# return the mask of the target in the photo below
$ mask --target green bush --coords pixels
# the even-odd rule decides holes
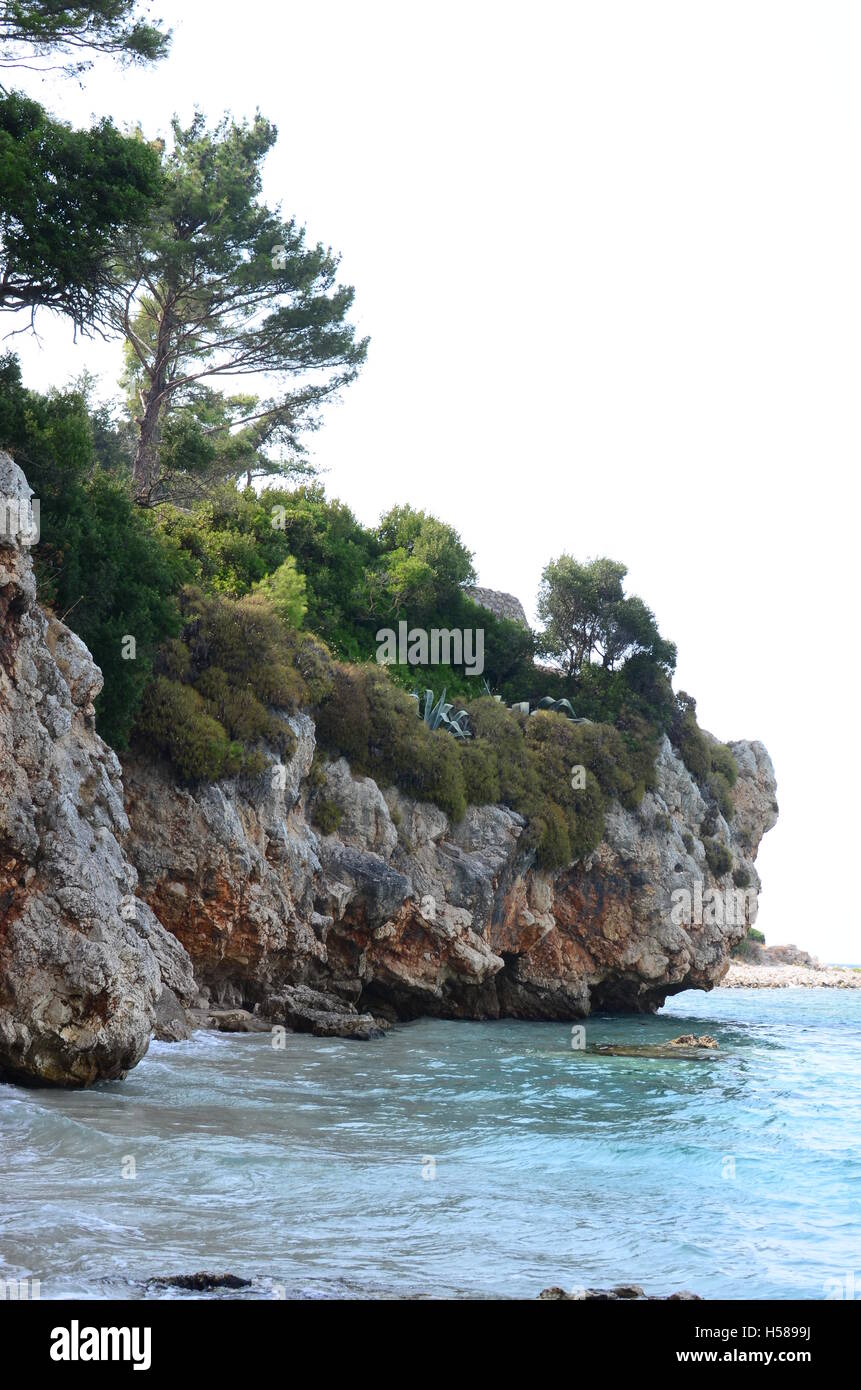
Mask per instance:
[[[432,731],[416,717],[415,702],[392,682],[383,669],[370,666],[336,667],[331,692],[317,712],[317,738],[332,753],[346,757],[355,771],[371,776],[381,785],[396,785],[416,799],[434,802],[455,820],[461,819],[466,807],[465,779],[454,738],[442,730]]]
[[[729,822],[732,818],[734,811],[734,805],[731,787],[729,782],[722,772],[714,771],[709,773],[706,782],[707,790],[716,803],[725,820]]]
[[[682,691],[677,698],[677,709],[671,730],[671,739],[687,769],[699,784],[704,784],[711,770],[711,761],[709,745],[697,722],[695,702]]]
[[[484,695],[467,706],[476,741],[484,743],[493,750],[497,764],[501,801],[516,810],[527,801],[537,798],[539,790],[535,771],[530,762],[525,740],[526,716],[508,709],[500,702]]]
[[[343,813],[341,807],[329,798],[320,797],[314,801],[312,814],[315,824],[326,834],[330,834],[337,830],[341,822]]]
[[[289,556],[274,571],[254,586],[255,591],[263,594],[270,602],[275,611],[287,627],[295,630],[302,627],[307,611],[306,584],[304,576],[297,571],[295,557]]]
[[[701,839],[711,838],[715,836],[718,827],[717,816],[717,807],[711,806],[707,811],[700,824],[700,835]]]
[[[730,748],[725,744],[711,744],[710,749],[710,763],[712,771],[723,776],[727,783],[730,790],[734,787],[738,776],[738,766],[735,758]]]
[[[732,875],[734,884],[736,888],[743,889],[749,887],[751,882],[751,874],[744,866],[740,866],[733,869]]]
[[[696,717],[696,702],[683,691],[676,697],[676,706],[670,728],[671,740],[706,798],[718,808],[726,821],[731,820],[734,810],[732,791],[738,778],[738,766],[729,745],[711,742],[699,728]],[[715,834],[716,823],[704,833],[711,835]]]
[[[203,780],[210,781],[237,773],[241,765],[241,753],[231,743],[223,726],[207,713],[204,699],[193,688],[163,676],[158,676],[147,686],[136,726],[137,735],[156,751],[170,758],[179,773],[189,781]]]
[[[727,847],[719,841],[705,836],[703,841],[707,862],[712,873],[717,879],[728,873],[732,866],[732,856]]]
[[[500,784],[498,758],[493,747],[483,740],[477,741],[473,739],[466,742],[458,749],[465,782],[465,792],[468,803],[475,805],[487,805],[499,803],[500,798]]]
[[[547,800],[539,812],[530,819],[527,835],[535,845],[537,862],[541,867],[550,869],[570,864],[575,856],[574,846],[572,845],[568,818],[562,808],[555,801]]]
[[[317,713],[317,733],[320,743],[334,754],[344,756],[357,771],[372,776],[382,785],[394,784],[410,796],[436,803],[456,820],[468,804],[505,804],[525,817],[528,823],[521,844],[534,851],[540,865],[557,868],[582,858],[597,846],[603,834],[605,806],[612,797],[637,806],[653,770],[641,728],[625,733],[605,724],[576,724],[561,714],[545,711],[528,716],[484,695],[467,706],[475,737],[462,742],[441,731],[432,731],[416,717],[415,705],[380,667],[338,666],[331,691]],[[585,787],[575,786],[572,772],[578,764],[586,769]]]
[[[765,945],[765,936],[755,928],[750,927],[740,942],[733,948],[731,953],[734,958],[744,961],[757,962],[760,958],[761,953],[760,948]]]
[[[156,657],[157,676],[147,690],[135,730],[136,740],[168,756],[186,780],[209,780],[240,774],[250,779],[260,777],[271,761],[266,750],[275,750],[283,760],[291,757],[297,741],[285,717],[330,691],[335,669],[325,648],[309,635],[289,631],[267,597],[258,591],[237,601],[187,586],[179,597],[183,626],[181,635],[166,642]]]

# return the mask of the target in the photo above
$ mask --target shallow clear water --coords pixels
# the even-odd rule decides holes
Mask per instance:
[[[799,990],[686,992],[654,1016],[587,1020],[587,1042],[655,1043],[689,1030],[717,1035],[721,1054],[701,1060],[622,1058],[572,1050],[566,1024],[423,1022],[396,1027],[383,1042],[365,1044],[290,1034],[285,1051],[274,1050],[268,1037],[200,1034],[184,1045],[157,1044],[127,1080],[73,1093],[0,1088],[0,1278],[40,1277],[43,1297],[141,1297],[146,1278],[207,1269],[227,1270],[255,1281],[241,1296],[454,1295],[533,1297],[550,1283],[568,1287],[635,1281],[654,1294],[687,1288],[713,1298],[823,1298],[834,1280],[854,1274],[861,1293],[861,991]]]

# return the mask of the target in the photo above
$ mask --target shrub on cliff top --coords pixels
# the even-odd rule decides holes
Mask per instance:
[[[726,744],[715,743],[706,738],[696,720],[696,701],[684,692],[678,692],[676,707],[670,730],[670,738],[687,768],[708,800],[718,807],[727,822],[732,818],[734,807],[732,792],[738,776],[738,766],[731,750]]]
[[[169,757],[183,777],[192,780],[212,780],[241,773],[248,777],[260,776],[267,764],[264,748],[274,748],[283,759],[289,757],[295,748],[295,736],[280,711],[290,714],[328,692],[332,678],[331,662],[324,648],[310,636],[289,631],[264,593],[253,593],[238,601],[186,587],[179,600],[184,625],[181,636],[166,643],[157,657],[157,677],[146,690],[136,729],[137,739]]]
[[[579,725],[556,713],[542,712],[529,717],[485,696],[467,706],[475,737],[462,743],[439,731],[431,731],[416,716],[415,704],[379,668],[340,666],[336,671],[332,690],[317,714],[317,735],[322,746],[347,758],[355,770],[374,777],[382,786],[392,783],[411,796],[436,803],[456,820],[468,804],[503,803],[527,818],[522,844],[534,850],[538,863],[549,869],[569,864],[594,850],[603,835],[605,805],[613,797],[632,807],[640,802],[645,784],[653,778],[654,743],[650,758],[640,729],[626,733],[604,724]],[[578,765],[585,769],[584,785],[571,774]]]
[[[354,770],[374,778],[382,786],[393,784],[417,799],[434,802],[456,821],[462,817],[466,807],[466,786],[454,738],[441,730],[433,731],[417,718],[414,700],[394,684],[382,669],[368,666],[338,666],[335,673],[332,689],[317,713],[317,737],[323,747],[346,758]]]
[[[230,741],[223,725],[207,713],[204,699],[190,687],[160,674],[147,687],[136,727],[136,735],[152,748],[170,758],[180,775],[190,781],[210,781],[237,773],[241,765],[241,749]]]

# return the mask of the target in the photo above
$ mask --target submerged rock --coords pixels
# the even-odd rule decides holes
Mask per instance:
[[[647,1295],[640,1285],[618,1285],[607,1289],[591,1288],[577,1288],[567,1291],[557,1286],[548,1287],[537,1296],[544,1301],[702,1301],[702,1296],[685,1290],[666,1295]]]
[[[698,1039],[688,1035],[692,1040],[688,1042],[681,1038],[658,1044],[598,1044],[593,1047],[586,1049],[586,1053],[596,1053],[602,1055],[637,1058],[701,1058],[704,1054],[708,1055],[719,1049],[715,1039]]]
[[[176,1288],[198,1292],[207,1292],[219,1289],[237,1289],[251,1287],[252,1281],[230,1273],[214,1273],[202,1271],[197,1273],[153,1278],[147,1281],[148,1287]]]
[[[177,939],[163,928],[149,906],[135,895],[137,875],[122,846],[129,827],[123,806],[121,772],[117,757],[95,732],[93,702],[102,687],[102,676],[83,643],[58,620],[45,616],[38,607],[30,553],[21,534],[0,535],[0,1079],[73,1086],[121,1077],[145,1054],[158,1017],[168,1031],[179,1029],[177,1010],[196,993],[189,958]],[[0,452],[0,497],[26,510],[32,494],[19,467]]]

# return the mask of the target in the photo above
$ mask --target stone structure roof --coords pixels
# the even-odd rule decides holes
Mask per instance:
[[[496,616],[516,621],[528,628],[528,623],[525,611],[520,601],[513,595],[503,592],[476,586],[471,586],[466,588],[465,592],[474,602],[485,608]]]

